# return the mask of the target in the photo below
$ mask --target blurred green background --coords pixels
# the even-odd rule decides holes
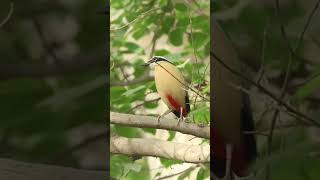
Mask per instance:
[[[291,62],[290,68],[291,72],[288,81],[288,86],[283,100],[312,118],[320,122],[320,83],[319,79],[320,65],[319,43],[320,27],[319,21],[320,15],[317,0],[279,0],[279,10],[276,10],[276,0],[225,0],[223,1],[211,1],[211,13],[217,19],[232,42],[241,59],[244,74],[251,79],[261,84],[278,97],[280,97],[282,87],[289,62]],[[281,108],[277,121],[271,148],[271,154],[267,153],[268,145],[267,138],[274,113],[278,107],[276,103],[252,86],[246,86],[251,98],[257,134],[259,157],[253,167],[256,171],[256,176],[251,179],[266,179],[266,165],[270,164],[269,179],[276,180],[288,179],[293,180],[311,179],[316,180],[320,178],[320,148],[320,129],[314,126],[306,126]],[[306,25],[312,11],[315,11],[308,27]],[[289,46],[296,53],[290,54]],[[284,33],[280,32],[283,25]],[[305,32],[302,39],[301,32]]]
[[[107,93],[106,92],[106,48],[107,38],[106,29],[107,17],[100,12],[105,11],[105,2],[84,0],[78,1],[52,1],[46,0],[14,1],[2,0],[0,4],[0,23],[7,15],[11,6],[12,13],[8,20],[0,29],[0,141],[0,157],[33,162],[50,163],[92,169],[106,169],[106,150],[107,127],[105,118]]]

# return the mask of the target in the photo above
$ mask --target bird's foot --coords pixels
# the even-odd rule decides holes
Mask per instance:
[[[159,115],[157,119],[158,123],[159,124],[160,124],[160,120],[162,117],[162,115],[160,115],[160,117]]]

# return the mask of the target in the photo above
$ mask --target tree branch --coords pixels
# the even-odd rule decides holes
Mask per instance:
[[[296,115],[301,122],[314,125],[315,126],[320,127],[320,122],[295,109],[295,108],[291,106],[285,102],[278,98],[271,92],[264,87],[243,75],[243,74],[235,70],[227,64],[221,59],[216,54],[214,51],[210,51],[210,56],[211,56],[224,67],[233,74],[248,82],[255,87],[268,96],[280,105],[284,107],[287,111]]]
[[[83,170],[71,168],[54,166],[48,165],[38,164],[34,164],[5,159],[0,159],[0,180],[22,180],[20,179],[28,180],[55,180],[60,179],[67,180],[71,180],[75,179],[80,180],[88,180],[86,179],[95,180],[102,180],[107,179],[107,171],[101,171]]]
[[[115,136],[110,138],[110,152],[117,154],[123,154],[135,156],[138,155],[142,156],[146,156],[163,157],[163,158],[179,160],[190,163],[206,163],[210,162],[210,145],[192,145],[165,141],[154,139],[129,138]]]
[[[133,127],[148,128],[154,128],[170,130],[177,131],[182,133],[189,134],[199,137],[203,138],[210,139],[210,127],[208,126],[201,126],[197,124],[191,123],[180,122],[177,126],[178,120],[163,118],[162,117],[159,124],[156,117],[148,116],[142,116],[138,115],[126,114],[114,112],[110,112],[110,123],[122,125],[125,125]]]
[[[67,157],[68,156],[72,155],[72,153],[84,147],[86,147],[90,144],[96,142],[100,140],[104,140],[109,137],[109,132],[108,130],[99,133],[93,136],[88,137],[84,139],[79,143],[72,146],[68,149],[60,153],[53,159],[52,158],[52,163],[57,163],[62,162],[63,158]]]

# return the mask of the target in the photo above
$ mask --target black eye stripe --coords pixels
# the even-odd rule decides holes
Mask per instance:
[[[161,57],[156,56],[151,59],[155,62],[159,62],[164,61],[171,63],[172,65],[173,63],[166,59],[167,58]]]

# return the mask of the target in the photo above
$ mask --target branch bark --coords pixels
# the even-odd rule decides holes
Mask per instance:
[[[114,124],[125,125],[133,127],[148,128],[154,128],[170,130],[177,131],[186,134],[190,134],[199,137],[203,138],[210,139],[210,127],[208,126],[201,126],[193,123],[189,123],[181,122],[177,126],[178,120],[173,119],[161,118],[159,124],[156,117],[146,116],[127,114],[114,112],[110,112],[110,122]]]
[[[55,180],[59,179],[68,180],[75,180],[73,179],[82,180],[88,180],[86,179],[95,180],[103,180],[107,179],[107,171],[101,171],[83,170],[65,167],[61,167],[48,165],[27,163],[13,160],[4,159],[0,159],[0,180],[22,180],[20,179],[28,180]]]
[[[165,141],[154,139],[129,138],[115,136],[110,138],[110,152],[117,154],[123,154],[133,156],[138,156],[136,155],[144,156],[148,156],[161,157],[171,159],[179,160],[190,163],[206,163],[210,162],[210,145],[192,145]]]

